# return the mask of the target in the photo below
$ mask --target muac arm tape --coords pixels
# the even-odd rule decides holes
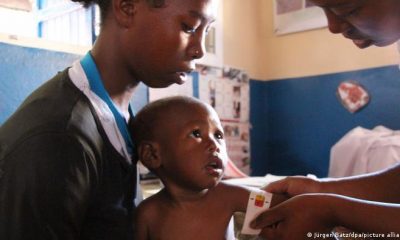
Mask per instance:
[[[271,202],[273,193],[266,192],[261,190],[257,191],[253,190],[250,194],[248,204],[247,206],[245,218],[241,232],[242,234],[251,235],[258,235],[261,231],[261,229],[254,229],[249,226],[251,221],[255,219],[258,215],[270,207]]]

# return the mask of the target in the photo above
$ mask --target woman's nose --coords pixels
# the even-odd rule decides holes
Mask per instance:
[[[328,28],[330,32],[335,34],[347,32],[351,27],[351,25],[346,21],[340,17],[338,16],[330,10],[325,10],[325,13],[327,18],[328,24]]]
[[[199,59],[203,57],[205,53],[205,33],[201,32],[199,32],[194,35],[190,46],[189,53],[191,58],[194,59]]]

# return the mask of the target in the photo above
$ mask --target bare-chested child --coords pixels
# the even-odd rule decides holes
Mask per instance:
[[[226,230],[233,213],[238,211],[245,212],[249,197],[250,190],[244,187],[228,184],[221,182],[228,159],[223,129],[218,116],[212,107],[196,99],[187,97],[172,97],[153,102],[146,106],[137,114],[132,127],[139,159],[142,163],[159,177],[165,186],[161,191],[143,201],[138,207],[135,222],[135,239],[139,240],[158,239],[174,240],[181,239],[218,240],[225,239]]]

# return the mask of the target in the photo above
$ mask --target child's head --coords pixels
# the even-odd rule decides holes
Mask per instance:
[[[170,184],[181,187],[199,190],[212,187],[216,185],[222,177],[228,159],[224,137],[223,129],[217,114],[211,106],[193,98],[179,96],[162,99],[149,104],[139,111],[132,123],[132,135],[137,148],[139,160],[148,168],[159,176],[165,185]]]

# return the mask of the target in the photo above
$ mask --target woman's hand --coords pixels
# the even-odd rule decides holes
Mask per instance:
[[[316,193],[320,191],[320,184],[321,184],[319,180],[301,176],[296,176],[292,177],[287,177],[281,180],[274,182],[271,183],[264,188],[265,191],[277,194],[284,194],[289,196],[290,197],[306,193]]]
[[[260,235],[267,239],[282,240],[308,239],[321,238],[323,233],[326,239],[330,239],[329,235],[335,225],[334,210],[334,204],[331,203],[335,200],[335,195],[325,194],[306,194],[296,196],[264,212],[252,223],[254,228],[263,228],[263,229]],[[318,238],[317,234],[321,234]]]

